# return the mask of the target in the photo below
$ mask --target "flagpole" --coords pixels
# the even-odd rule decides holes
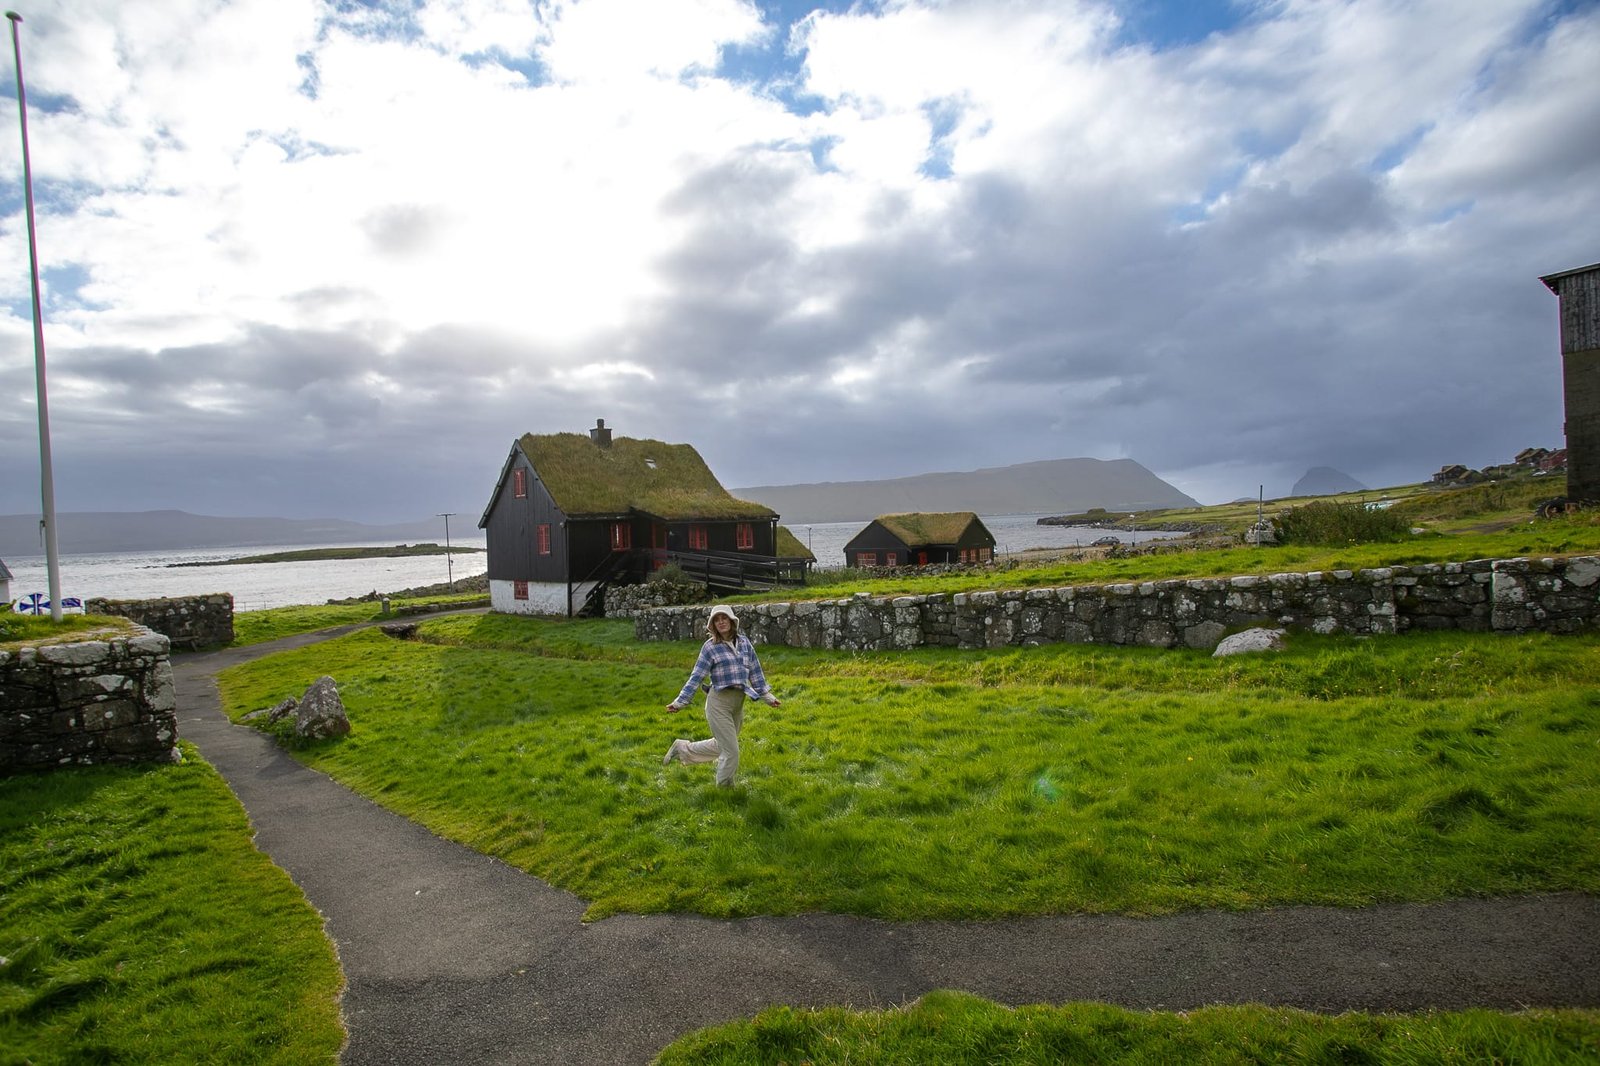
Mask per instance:
[[[25,98],[18,27],[23,18],[17,12],[8,11],[4,14],[11,21],[21,133],[27,227],[29,244],[35,348],[36,380],[41,466],[41,488],[49,595],[52,619],[58,623],[63,619],[48,414],[45,360],[39,276]]]

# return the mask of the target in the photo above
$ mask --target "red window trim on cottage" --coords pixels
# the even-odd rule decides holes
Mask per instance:
[[[529,583],[524,580],[515,580],[513,583],[513,595],[515,600],[528,600],[529,596]]]
[[[738,523],[736,527],[736,546],[738,550],[751,550],[754,546],[753,528],[751,523]]]
[[[515,498],[527,498],[527,470],[520,468],[513,469],[513,489]]]
[[[547,555],[551,554],[551,547],[550,524],[541,524],[537,526],[537,546],[538,554],[543,555]]]
[[[857,567],[871,567],[877,565],[876,560],[877,559],[876,552],[863,552],[857,552]]]
[[[611,551],[626,551],[631,549],[631,526],[626,522],[613,522],[610,528]]]
[[[706,525],[689,525],[688,532],[688,545],[690,550],[707,550],[708,538]]]

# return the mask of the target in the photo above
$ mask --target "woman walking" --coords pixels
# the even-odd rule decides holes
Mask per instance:
[[[739,735],[742,725],[745,698],[760,699],[777,708],[782,702],[772,694],[752,643],[738,632],[738,621],[732,609],[724,604],[713,607],[707,625],[708,637],[679,696],[665,708],[674,713],[689,705],[703,682],[709,683],[705,714],[713,737],[697,741],[675,739],[663,758],[663,766],[676,759],[688,765],[716,761],[716,784],[720,787],[732,786],[739,763]]]

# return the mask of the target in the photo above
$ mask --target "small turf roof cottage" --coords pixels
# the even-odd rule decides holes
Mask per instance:
[[[995,539],[973,511],[942,513],[907,513],[882,515],[875,519],[845,545],[845,566],[855,567],[894,566],[920,566],[945,563],[982,563],[992,561]]]
[[[766,586],[781,580],[778,515],[763,505],[734,498],[722,487],[693,446],[615,436],[602,419],[587,433],[525,434],[514,443],[478,527],[485,529],[491,610],[509,613],[578,615],[598,611],[606,585],[638,583],[667,562],[677,562],[692,576],[703,575],[718,587]],[[795,562],[803,581],[804,562]]]

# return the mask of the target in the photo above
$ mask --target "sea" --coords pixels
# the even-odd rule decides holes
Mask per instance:
[[[482,574],[488,566],[483,537],[452,540],[452,547],[481,549],[452,555],[448,568],[445,555],[295,562],[229,564],[228,559],[321,547],[348,547],[352,545],[271,545],[90,554],[63,554],[59,557],[62,597],[125,599],[175,597],[229,592],[237,612],[307,604],[427,586]],[[1127,543],[1169,537],[1176,534],[1076,526],[1038,525],[1039,513],[979,516],[996,539],[996,559],[1031,549],[1083,546],[1110,534]],[[806,524],[784,523],[817,557],[819,569],[844,566],[843,546],[865,525],[863,521]],[[38,592],[48,596],[47,564],[42,555],[7,558],[13,600]]]

